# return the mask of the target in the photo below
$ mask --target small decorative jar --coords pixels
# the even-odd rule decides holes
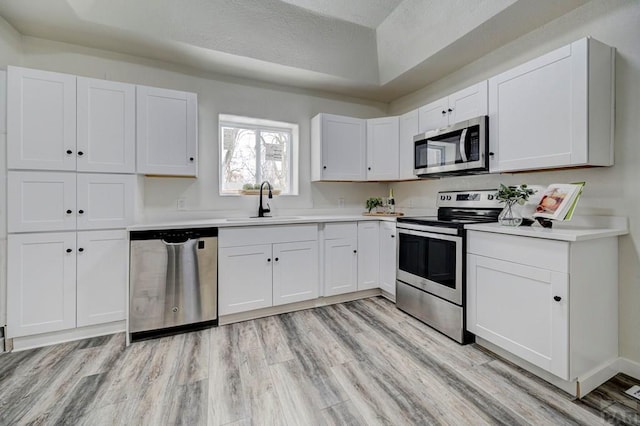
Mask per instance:
[[[523,221],[523,218],[519,210],[516,206],[518,200],[505,200],[505,206],[501,212],[498,217],[498,221],[501,225],[508,226],[512,226],[516,227],[521,225]]]

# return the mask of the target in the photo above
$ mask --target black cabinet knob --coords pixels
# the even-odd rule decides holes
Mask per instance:
[[[83,213],[84,215],[84,210],[80,209],[82,210],[78,210],[78,214],[82,215]]]
[[[277,262],[278,260],[279,262],[279,258],[277,256],[274,260]]]
[[[268,257],[267,262],[271,262],[271,258],[269,258]]]
[[[71,214],[72,212],[72,210],[68,209],[67,211],[66,209],[66,214]]]
[[[66,250],[67,253],[71,253],[72,251],[73,250],[69,248],[67,249]]]
[[[353,253],[356,254],[357,252],[357,250],[353,250]]]
[[[494,152],[489,152],[489,156],[494,156],[495,155]]]
[[[395,235],[391,235],[391,238],[395,238]]]
[[[323,169],[327,169],[327,166],[323,166]]]
[[[195,161],[194,160],[194,157],[190,157],[189,160],[191,162]]]
[[[74,152],[72,150],[68,150],[67,149],[66,154],[70,155]]]
[[[554,296],[554,300],[557,302],[561,301],[563,299],[559,296]]]
[[[84,155],[83,151],[78,151],[78,156],[83,156]]]
[[[371,169],[371,167],[368,167],[369,172]]]
[[[453,111],[453,109],[449,108],[448,107],[448,111],[449,113]]]
[[[78,248],[79,253],[80,252],[83,252],[84,250],[84,248]]]
[[[444,110],[442,110],[442,115],[445,115],[446,113],[446,111]]]

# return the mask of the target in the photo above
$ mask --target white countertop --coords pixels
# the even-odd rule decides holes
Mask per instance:
[[[209,227],[232,227],[249,226],[272,225],[288,225],[308,223],[319,223],[334,222],[382,220],[395,222],[396,217],[392,216],[367,216],[350,214],[352,215],[301,215],[297,216],[291,215],[276,216],[261,218],[239,217],[220,218],[210,219],[199,219],[183,221],[135,224],[127,227],[127,231],[155,230],[166,229],[204,228]]]
[[[583,216],[581,217],[575,217],[569,222],[554,222],[552,228],[544,228],[538,225],[513,227],[509,226],[503,226],[497,223],[479,224],[466,225],[464,229],[520,236],[521,236],[573,242],[601,238],[624,235],[628,234],[627,217],[601,216]]]

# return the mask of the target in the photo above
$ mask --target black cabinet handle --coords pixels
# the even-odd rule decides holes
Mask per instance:
[[[78,248],[79,253],[80,252],[83,252],[84,250],[84,248]]]
[[[395,238],[395,235],[391,235],[391,238]]]
[[[494,156],[495,155],[494,152],[489,152],[489,156]]]
[[[278,260],[279,262],[279,258],[277,256],[274,260],[277,262]]]
[[[66,209],[66,214],[71,214],[72,212],[72,210],[68,209],[67,211]]]
[[[78,214],[82,215],[83,213],[84,215],[84,210],[80,209],[82,210],[78,210]]]
[[[66,154],[70,155],[74,152],[72,150],[68,150],[67,149]]]
[[[82,151],[78,151],[78,156],[83,156],[84,154],[84,152]]]
[[[327,166],[323,166],[323,169],[327,169]]]
[[[267,262],[271,262],[271,258],[269,258],[268,257]]]
[[[353,253],[356,254],[357,252],[357,250],[353,250]]]
[[[453,111],[453,109],[449,108],[448,107],[448,111],[449,113]]]
[[[445,115],[446,113],[446,111],[444,110],[442,110],[442,115]]]
[[[561,301],[563,299],[559,296],[554,296],[554,300],[557,302]]]
[[[67,253],[71,253],[72,251],[73,250],[69,248],[67,249],[66,250]]]
[[[190,157],[189,160],[191,162],[195,161],[194,160],[194,157]]]
[[[371,169],[371,167],[368,167],[369,172]]]

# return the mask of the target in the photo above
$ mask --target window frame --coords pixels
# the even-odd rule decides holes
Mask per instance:
[[[223,127],[239,127],[256,131],[256,145],[259,145],[259,132],[265,131],[270,132],[288,132],[290,135],[290,143],[288,159],[289,163],[289,192],[280,194],[279,196],[298,196],[298,181],[299,177],[298,170],[299,146],[299,124],[293,123],[283,122],[272,120],[225,114],[219,114],[218,119],[218,132],[219,136],[218,145],[218,175],[219,179],[218,192],[220,196],[241,196],[246,195],[237,190],[233,192],[223,189],[224,177],[222,161],[224,148]],[[256,155],[256,173],[259,173],[260,156]]]

